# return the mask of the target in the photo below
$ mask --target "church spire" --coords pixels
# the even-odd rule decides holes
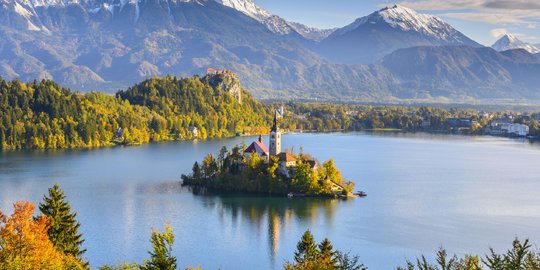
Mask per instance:
[[[273,126],[271,127],[270,136],[270,147],[269,151],[271,156],[275,156],[279,154],[281,151],[281,134],[279,131],[277,120],[278,118],[278,113],[277,109],[274,113],[274,115]]]
[[[278,115],[277,109],[274,113],[273,126],[271,128],[271,132],[276,132],[278,131],[277,118],[277,113]]]

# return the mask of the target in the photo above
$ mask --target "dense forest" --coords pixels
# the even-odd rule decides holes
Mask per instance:
[[[512,122],[528,125],[532,136],[540,137],[540,114],[523,114],[510,111],[489,113],[471,109],[447,109],[432,107],[351,105],[346,104],[304,103],[271,104],[258,102],[247,92],[241,88],[240,83],[233,73],[219,75],[195,76],[190,78],[164,77],[151,78],[113,96],[96,92],[81,94],[62,87],[52,81],[45,80],[26,83],[17,80],[7,81],[0,78],[0,149],[47,149],[100,147],[118,144],[140,144],[153,141],[201,139],[226,136],[267,134],[273,110],[284,105],[285,113],[282,125],[284,130],[320,131],[386,129],[396,129],[407,131],[442,132],[446,133],[464,130],[454,128],[450,119],[469,118],[473,124],[463,133],[470,134],[483,134],[493,118],[512,117]]]
[[[353,130],[357,131],[364,130],[395,129],[410,132],[423,132],[456,133],[460,131],[452,123],[451,119],[471,119],[471,124],[466,131],[467,134],[484,134],[486,128],[494,119],[511,118],[512,123],[524,124],[530,127],[530,136],[540,136],[540,113],[519,113],[511,110],[490,112],[467,108],[451,108],[447,109],[430,106],[405,106],[391,105],[381,106],[345,104],[309,103],[287,103],[285,107],[287,115],[283,120],[283,125],[290,130],[329,131],[342,130]]]
[[[115,143],[138,144],[154,141],[192,139],[195,135],[200,138],[229,136],[246,133],[254,134],[267,132],[270,115],[270,109],[253,99],[247,92],[243,92],[241,103],[220,84],[212,85],[208,78],[195,77],[180,79],[175,77],[153,78],[145,81],[113,96],[95,92],[84,94],[75,93],[51,81],[35,81],[27,84],[16,80],[11,82],[0,79],[0,149],[21,149],[25,148],[42,149],[97,147],[111,145]]]

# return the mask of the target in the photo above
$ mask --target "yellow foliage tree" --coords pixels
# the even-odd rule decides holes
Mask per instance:
[[[31,216],[34,214],[35,206],[29,202],[17,202],[13,204],[14,212],[10,217],[4,215],[0,209],[0,269],[20,270],[57,269],[84,269],[82,264],[78,260],[71,256],[64,255],[56,250],[52,242],[49,240],[47,232],[50,225],[49,219],[45,216],[40,216],[35,219]]]

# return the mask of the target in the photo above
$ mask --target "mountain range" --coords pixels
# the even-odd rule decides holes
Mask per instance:
[[[244,86],[257,97],[267,99],[322,99],[356,101],[391,101],[404,99],[451,100],[540,99],[540,90],[537,75],[540,70],[540,58],[521,48],[502,52],[480,45],[437,17],[423,14],[402,6],[388,6],[339,29],[318,29],[294,22],[290,22],[259,7],[250,0],[0,0],[0,76],[10,79],[18,78],[25,81],[37,79],[50,79],[79,90],[115,91],[152,76],[204,74],[208,68],[229,69],[237,73]]]

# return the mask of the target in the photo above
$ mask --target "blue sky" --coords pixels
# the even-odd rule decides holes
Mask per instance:
[[[400,4],[417,10],[423,13],[433,14],[441,17],[460,31],[477,41],[485,45],[491,45],[498,37],[507,32],[517,35],[520,39],[535,44],[540,43],[540,0],[406,0],[402,1],[370,0],[252,0],[257,4],[271,12],[288,20],[300,22],[310,26],[325,28],[341,27],[350,23],[359,17],[365,16],[386,5]]]

